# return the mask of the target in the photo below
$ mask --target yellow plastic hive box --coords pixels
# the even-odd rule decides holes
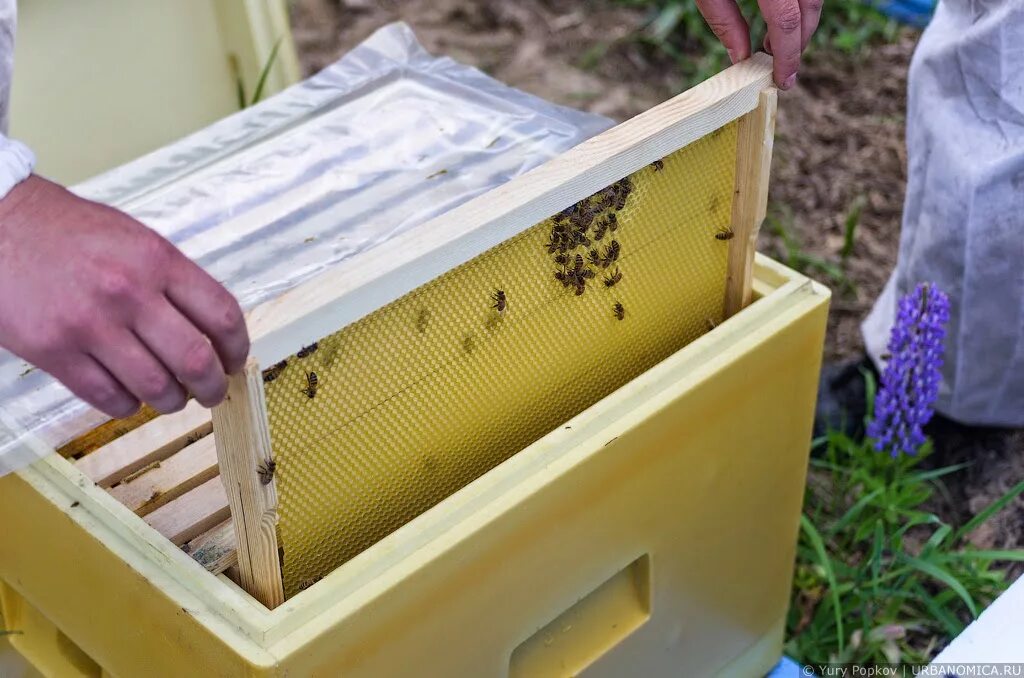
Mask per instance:
[[[257,81],[276,44],[280,43],[265,80],[264,95],[276,93],[299,79],[300,70],[287,19],[287,4],[281,0],[177,0],[173,2],[139,2],[135,0],[22,0],[17,3],[18,21],[11,100],[11,135],[26,142],[37,155],[39,173],[64,184],[79,182],[176,140],[239,110],[239,87],[251,99]]]
[[[446,495],[409,511],[411,518],[349,553],[336,553],[311,586],[301,583],[312,571],[293,574],[287,601],[270,611],[224,576],[215,577],[56,454],[0,481],[0,519],[6,527],[0,550],[3,612],[12,644],[43,671],[58,674],[164,675],[489,676],[758,675],[774,665],[780,653],[829,294],[817,284],[765,258],[757,258],[753,281],[755,302],[722,323],[718,304],[691,313],[710,325],[681,327],[675,349],[649,355],[638,376],[594,391],[597,400],[536,434],[525,432],[522,450],[498,457]],[[760,92],[769,83],[771,65],[759,60],[734,69],[544,166],[444,218],[451,228],[479,233],[471,215],[484,203],[492,215],[511,194],[517,203],[474,247],[473,262],[530,241],[531,226],[627,175],[656,180],[650,161],[665,156],[667,178],[677,148],[698,154],[707,136],[721,128],[724,144],[745,136],[730,123],[757,110]],[[289,297],[293,304],[262,309],[250,319],[255,354],[266,366],[296,349],[296,340],[331,336],[324,328],[363,327],[375,317],[371,308],[320,303],[311,325],[288,315],[308,291],[323,295],[324,284]],[[592,304],[609,333],[653,313],[664,326],[673,318],[641,291],[644,267],[658,263],[640,263],[643,246],[627,239],[632,212],[622,211],[622,289],[629,315],[618,321],[609,304],[616,287],[537,298],[526,304]],[[392,254],[389,300],[371,287],[355,287],[384,313],[429,293],[432,279],[459,280],[449,261],[409,262],[411,247]],[[287,411],[274,388],[297,390],[297,373],[266,384],[272,435],[280,460],[281,533],[287,584],[291,543],[287,530],[290,483],[302,480],[273,421]],[[517,312],[532,317],[509,291],[507,316],[485,307],[472,354],[487,353],[487,330],[512,332]],[[745,254],[737,221],[746,208],[733,198],[733,239],[715,237],[719,224],[669,225],[666,238],[685,228],[703,229],[702,243]],[[710,250],[709,270],[726,271],[725,250]],[[359,531],[345,521],[336,543]],[[538,383],[551,378],[536,359]],[[421,317],[413,304],[409,321],[415,330]],[[684,199],[665,220],[689,210]],[[747,177],[742,159],[734,176]],[[714,294],[726,294],[724,276]]]

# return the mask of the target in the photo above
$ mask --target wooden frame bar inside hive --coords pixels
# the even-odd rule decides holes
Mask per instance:
[[[771,60],[759,54],[667,102],[588,141],[523,176],[394,239],[386,253],[372,250],[252,311],[248,319],[255,360],[268,365],[362,317],[605,186],[739,118],[739,129],[727,289],[724,305],[727,318],[750,301],[752,263],[758,228],[764,217],[775,114],[775,91],[771,86]],[[107,475],[86,471],[97,482],[109,484],[111,478],[126,479],[126,468],[139,475],[111,491],[149,523],[216,574],[238,563],[238,578],[258,600],[271,607],[280,602],[271,580],[281,577],[272,529],[245,529],[245,566],[235,548],[237,531],[230,514],[250,524],[255,514],[272,520],[272,505],[252,501],[274,491],[272,479],[263,487],[259,470],[269,459],[267,446],[240,441],[259,441],[267,420],[227,414],[238,403],[229,401],[214,418],[251,427],[226,446],[221,441],[223,425],[208,439],[209,422],[192,407],[187,413],[158,418],[79,461],[80,466],[105,468]],[[250,404],[263,396],[255,361],[244,376],[232,378],[233,388]],[[111,448],[125,449],[138,444],[121,469],[110,470]],[[214,446],[220,459],[220,477],[210,470]],[[253,512],[242,511],[246,494]]]

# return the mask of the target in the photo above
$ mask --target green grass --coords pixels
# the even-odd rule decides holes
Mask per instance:
[[[881,662],[908,663],[929,661],[1009,585],[1001,565],[1024,560],[1024,550],[980,550],[967,543],[966,536],[1024,492],[1024,481],[963,525],[951,525],[927,507],[935,493],[944,491],[943,483],[964,471],[965,464],[923,470],[920,463],[932,452],[929,444],[916,456],[894,458],[874,450],[869,442],[855,440],[833,431],[815,444],[799,539],[791,609],[788,617],[786,654],[805,664],[828,662],[861,663]]]
[[[616,0],[619,4],[648,9],[648,20],[643,31],[636,39],[669,56],[675,61],[689,84],[698,82],[721,70],[729,64],[728,54],[707,26],[692,0]],[[872,44],[895,39],[899,29],[898,24],[860,0],[831,0],[825,3],[819,27],[814,36],[810,49],[825,48],[856,54]],[[755,0],[739,0],[739,6],[751,25],[752,46],[759,49],[765,35],[765,27]]]
[[[855,200],[845,222],[844,245],[838,262],[807,252],[797,235],[794,226],[794,215],[788,205],[772,204],[763,226],[778,238],[779,244],[774,254],[787,266],[809,276],[821,279],[842,295],[852,295],[856,290],[854,282],[846,272],[846,262],[855,245],[855,234],[860,216],[860,203]]]
[[[865,196],[862,194],[856,197],[851,203],[844,221],[844,243],[840,255],[842,262],[844,265],[854,250],[856,230],[859,224],[862,211],[867,201]]]
[[[268,76],[277,58],[283,38],[277,38],[258,76],[256,85],[251,97],[247,96],[244,83],[237,62],[233,62],[232,66],[235,70],[236,96],[238,100],[239,109],[244,109],[257,103],[262,100]]]

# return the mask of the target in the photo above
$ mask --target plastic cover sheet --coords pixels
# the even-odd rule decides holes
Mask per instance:
[[[261,104],[229,117],[182,140],[75,187],[77,194],[120,207],[168,238],[236,294],[244,308],[251,308],[337,264],[515,177],[612,125],[607,119],[554,105],[499,83],[475,69],[427,54],[406,25],[398,23],[382,28],[335,64]],[[0,476],[22,466],[107,419],[50,377],[9,353],[0,351]]]

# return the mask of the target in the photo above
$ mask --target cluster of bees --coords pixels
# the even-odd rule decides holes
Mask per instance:
[[[615,238],[620,225],[618,214],[625,206],[634,188],[631,178],[625,177],[553,216],[549,242],[544,246],[559,268],[554,271],[554,278],[566,288],[573,290],[576,296],[584,295],[589,281],[595,280],[601,272],[603,285],[610,289],[622,280],[623,274],[616,264],[621,256],[621,243]],[[615,317],[621,320],[625,313],[621,303],[616,302],[613,311]]]
[[[601,281],[606,288],[612,288],[622,280],[623,274],[616,264],[621,256],[621,243],[615,238],[620,225],[618,213],[624,209],[635,186],[628,176],[552,216],[552,225],[549,239],[544,248],[559,268],[554,271],[554,278],[566,288],[573,290],[576,296],[584,295],[589,281],[595,281],[601,273]],[[508,298],[505,290],[497,289],[491,295],[491,308],[502,316],[508,308]],[[619,301],[612,308],[614,317],[621,321],[625,316],[625,309]],[[655,172],[663,171],[665,163],[662,158],[650,164]],[[722,239],[721,233],[715,237]]]
[[[262,371],[262,381],[266,384],[274,381],[283,373],[288,366],[288,360],[283,360],[268,368]],[[300,391],[310,399],[315,398],[318,389],[319,381],[318,375],[313,371],[305,371],[306,387]],[[317,351],[318,347],[318,341],[304,347],[298,351],[295,358],[303,359],[308,357]]]

